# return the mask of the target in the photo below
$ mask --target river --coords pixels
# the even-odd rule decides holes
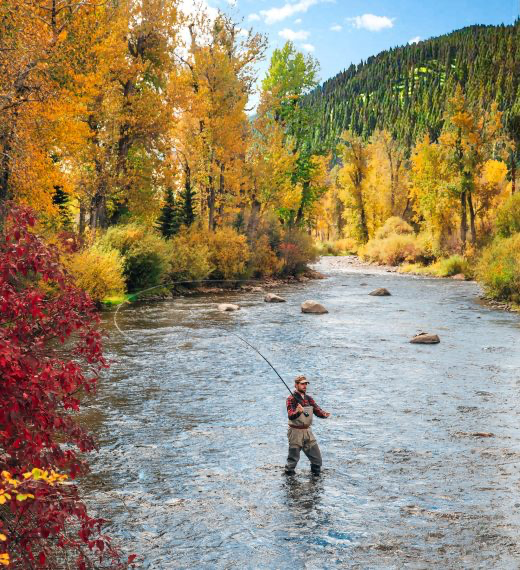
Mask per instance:
[[[112,312],[102,316],[110,335],[105,347],[113,366],[101,381],[98,394],[86,406],[82,419],[98,436],[100,451],[91,457],[92,474],[85,483],[92,511],[110,519],[109,532],[140,557],[140,568],[158,570],[178,568],[212,569],[437,568],[518,568],[520,563],[520,316],[491,310],[479,303],[476,283],[403,276],[374,269],[345,267],[338,258],[323,258],[317,268],[328,275],[328,279],[281,287],[273,291],[288,299],[284,304],[264,304],[262,292],[226,294],[131,305],[119,311],[118,324],[128,337],[123,337],[114,326]],[[314,422],[324,461],[322,477],[312,478],[303,453],[295,478],[282,475],[287,450],[285,404],[287,390],[261,358],[226,331],[238,333],[260,349],[289,382],[299,372],[310,378],[309,392],[332,417]],[[322,316],[301,314],[300,305],[306,298],[321,301],[331,312]],[[409,339],[420,330],[440,334],[440,345],[410,345]],[[221,314],[216,308],[218,302],[238,302],[241,311]],[[373,297],[367,294],[378,286],[390,289],[392,297]]]

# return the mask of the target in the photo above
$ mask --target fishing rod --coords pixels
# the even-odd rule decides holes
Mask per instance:
[[[242,341],[262,357],[277,375],[285,386],[291,395],[298,401],[298,399],[278,372],[265,356],[256,348],[246,340],[237,334],[230,331],[226,331],[230,334],[236,337]],[[310,415],[304,411],[305,418]]]

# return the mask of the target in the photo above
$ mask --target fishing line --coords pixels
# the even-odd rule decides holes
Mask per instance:
[[[231,282],[235,283],[242,282],[257,282],[262,280],[249,279],[237,280],[221,280],[215,279],[213,280],[200,280],[174,281],[169,283],[156,286],[146,289],[132,295],[127,299],[119,304],[114,314],[114,324],[121,335],[133,342],[134,339],[121,330],[117,322],[118,313],[122,306],[133,300],[139,295],[158,288],[176,284],[191,284],[200,283],[223,282]],[[270,362],[259,350],[246,340],[237,334],[226,330],[227,333],[236,337],[256,352],[271,368],[282,382],[292,396],[295,397],[293,392],[275,368]],[[308,417],[308,413],[304,412],[304,416]]]
[[[260,282],[263,280],[257,279],[210,279],[212,280],[207,279],[203,280],[188,280],[174,281],[159,285],[154,286],[129,295],[128,299],[126,299],[118,305],[113,318],[114,324],[120,334],[134,343],[134,339],[121,330],[117,322],[117,317],[120,309],[126,304],[130,304],[130,302],[135,300],[141,294],[151,291],[155,289],[168,287],[169,285],[182,284],[211,283],[230,283],[253,282]]]

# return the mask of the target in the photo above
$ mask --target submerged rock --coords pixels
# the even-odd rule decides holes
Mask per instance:
[[[374,296],[391,296],[391,293],[385,288],[379,288],[369,293],[369,295]]]
[[[269,293],[265,296],[264,301],[267,303],[282,303],[287,301],[283,298],[273,293]]]
[[[302,313],[317,314],[324,314],[329,312],[324,306],[317,302],[312,300],[308,300],[301,304],[301,309]]]
[[[223,303],[218,305],[218,310],[222,312],[236,311],[240,309],[239,305],[233,304]]]
[[[410,343],[417,344],[436,344],[440,343],[440,339],[438,335],[434,334],[424,333],[424,332],[417,335],[410,340]]]

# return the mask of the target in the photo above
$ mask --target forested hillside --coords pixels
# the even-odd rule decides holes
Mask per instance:
[[[305,100],[316,119],[313,132],[312,144],[315,150],[333,150],[344,130],[350,130],[366,139],[377,129],[385,129],[409,149],[419,137],[427,133],[433,141],[438,138],[444,125],[446,105],[454,94],[457,83],[462,86],[470,108],[489,109],[494,100],[504,113],[504,123],[512,138],[518,138],[518,123],[513,120],[520,115],[520,22],[510,26],[471,26],[443,36],[385,51],[357,65],[352,65],[314,90]]]

